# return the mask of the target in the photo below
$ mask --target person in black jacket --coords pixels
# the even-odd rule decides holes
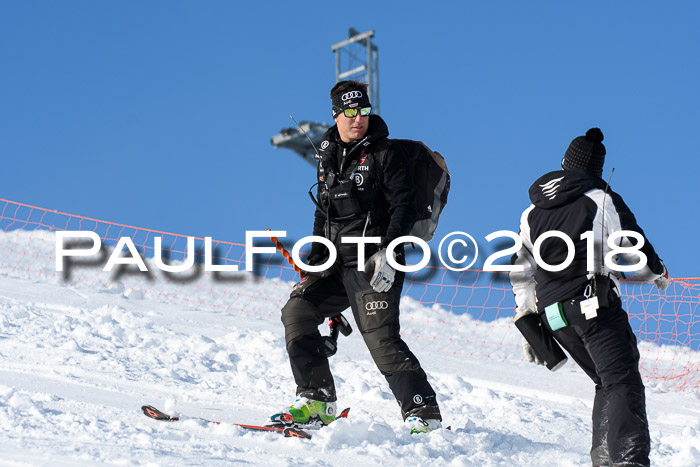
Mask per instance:
[[[386,246],[393,240],[409,233],[415,218],[415,189],[412,170],[406,151],[388,141],[388,127],[381,117],[372,114],[365,84],[353,81],[341,81],[331,89],[332,113],[336,124],[327,131],[319,148],[317,202],[313,234],[331,240],[337,252],[337,259],[327,271],[308,275],[294,287],[289,300],[282,310],[286,344],[297,389],[297,398],[292,407],[270,417],[271,425],[285,420],[301,424],[327,424],[335,419],[336,391],[322,337],[317,327],[327,318],[336,316],[349,307],[373,359],[397,399],[404,419],[412,432],[426,432],[441,426],[441,417],[435,394],[419,362],[400,336],[399,304],[404,278],[404,272],[394,270],[388,263]],[[320,243],[314,243],[306,262],[313,266],[327,261],[330,252]],[[343,241],[353,237],[375,237],[377,243],[367,244],[364,258],[358,257],[358,244]],[[395,261],[405,265],[403,246],[395,248]]]
[[[565,153],[561,170],[545,174],[531,186],[529,193],[532,205],[522,213],[520,231],[523,247],[514,255],[513,264],[523,267],[521,271],[511,272],[510,277],[516,300],[516,320],[530,313],[538,313],[542,323],[584,371],[595,382],[591,458],[593,465],[648,466],[650,446],[643,382],[639,372],[639,354],[637,342],[621,304],[618,278],[620,266],[639,266],[641,258],[634,248],[646,256],[646,264],[635,271],[638,277],[653,281],[661,291],[669,286],[668,272],[630,210],[619,195],[610,189],[602,178],[606,150],[603,144],[603,133],[597,128],[592,128],[585,135],[574,139]],[[538,238],[550,231],[558,231],[571,238],[573,249],[566,246],[563,239],[551,238],[538,242]],[[541,363],[527,342],[522,341],[527,360]],[[613,237],[615,250],[607,243],[611,234],[620,237]],[[581,235],[592,231],[593,247],[588,238]],[[555,266],[570,262],[562,271]],[[638,247],[636,237],[643,240],[643,246]],[[635,247],[631,250],[620,250],[621,247]],[[627,230],[623,236],[615,233]]]

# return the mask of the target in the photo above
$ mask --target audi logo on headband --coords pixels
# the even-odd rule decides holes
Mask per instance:
[[[361,98],[363,95],[361,91],[351,91],[342,95],[341,98],[344,101],[349,100],[355,98]]]
[[[386,301],[372,301],[374,302],[370,302],[366,303],[365,308],[367,311],[382,310],[387,309],[388,307],[388,302]]]

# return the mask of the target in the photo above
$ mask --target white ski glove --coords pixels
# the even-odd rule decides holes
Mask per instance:
[[[387,252],[386,249],[381,249],[368,259],[365,265],[366,270],[373,266],[374,271],[370,284],[375,292],[386,292],[392,287],[395,277],[395,271],[393,267],[389,265],[386,256]]]
[[[534,351],[533,349],[526,339],[523,338],[522,341],[523,352],[525,357],[529,362],[534,363],[538,365],[544,365],[544,362],[540,360],[540,359]]]
[[[654,280],[655,286],[656,285],[658,290],[660,291],[664,291],[668,288],[670,284],[670,280],[668,274],[668,272],[664,264],[664,269],[663,274],[656,279]]]

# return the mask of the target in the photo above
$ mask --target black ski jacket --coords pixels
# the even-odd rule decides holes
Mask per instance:
[[[610,189],[605,192],[606,182],[600,178],[581,170],[567,170],[547,173],[534,182],[528,191],[532,205],[523,212],[520,225],[520,236],[524,246],[513,256],[513,263],[524,266],[524,272],[510,272],[510,278],[519,311],[526,312],[540,311],[550,304],[581,296],[594,273],[609,274],[619,294],[619,272],[612,271],[603,264],[603,259],[611,249],[608,244],[608,237],[615,232],[622,230],[635,231],[644,237],[644,245],[640,250],[647,256],[647,265],[634,273],[644,280],[654,280],[664,273],[664,266],[657,254],[622,197]],[[560,272],[547,271],[536,264],[533,255],[534,244],[541,235],[554,230],[565,233],[574,243],[574,256],[572,264]],[[568,249],[562,239],[551,238],[542,242],[540,252],[541,260],[550,265],[560,265],[566,260]],[[579,238],[587,231],[594,231],[594,272],[587,269],[588,242]],[[620,258],[629,265],[637,264],[640,260],[636,254],[617,254],[612,261],[617,265]],[[624,236],[615,241],[616,246],[631,247],[637,243],[634,238]]]
[[[341,237],[381,236],[381,245],[366,245],[366,258],[395,239],[410,232],[416,216],[414,179],[408,155],[399,145],[392,144],[387,138],[389,133],[387,125],[381,117],[371,114],[368,131],[363,139],[352,143],[342,143],[336,124],[325,133],[319,149],[320,158],[317,173],[318,182],[317,195],[318,204],[315,213],[313,235],[326,237],[334,243],[340,260],[345,266],[357,266],[357,244],[341,243]],[[310,260],[319,250],[314,243]]]

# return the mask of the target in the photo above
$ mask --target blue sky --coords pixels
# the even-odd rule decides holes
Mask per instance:
[[[700,3],[688,1],[660,2],[286,2],[70,1],[0,1],[0,150],[3,176],[0,198],[140,227],[243,243],[246,230],[285,229],[293,240],[310,234],[313,208],[306,193],[314,178],[313,168],[290,151],[272,149],[270,137],[291,124],[290,113],[300,120],[331,121],[328,91],[335,81],[331,44],[346,39],[348,28],[377,31],[382,114],[394,137],[421,139],[445,156],[452,175],[452,191],[437,236],[463,229],[479,240],[495,230],[517,230],[520,213],[528,206],[527,188],[541,174],[556,169],[570,141],[594,125],[603,129],[607,151],[606,174],[615,166],[612,188],[621,193],[674,276],[698,277],[700,225],[699,150],[700,108]]]

